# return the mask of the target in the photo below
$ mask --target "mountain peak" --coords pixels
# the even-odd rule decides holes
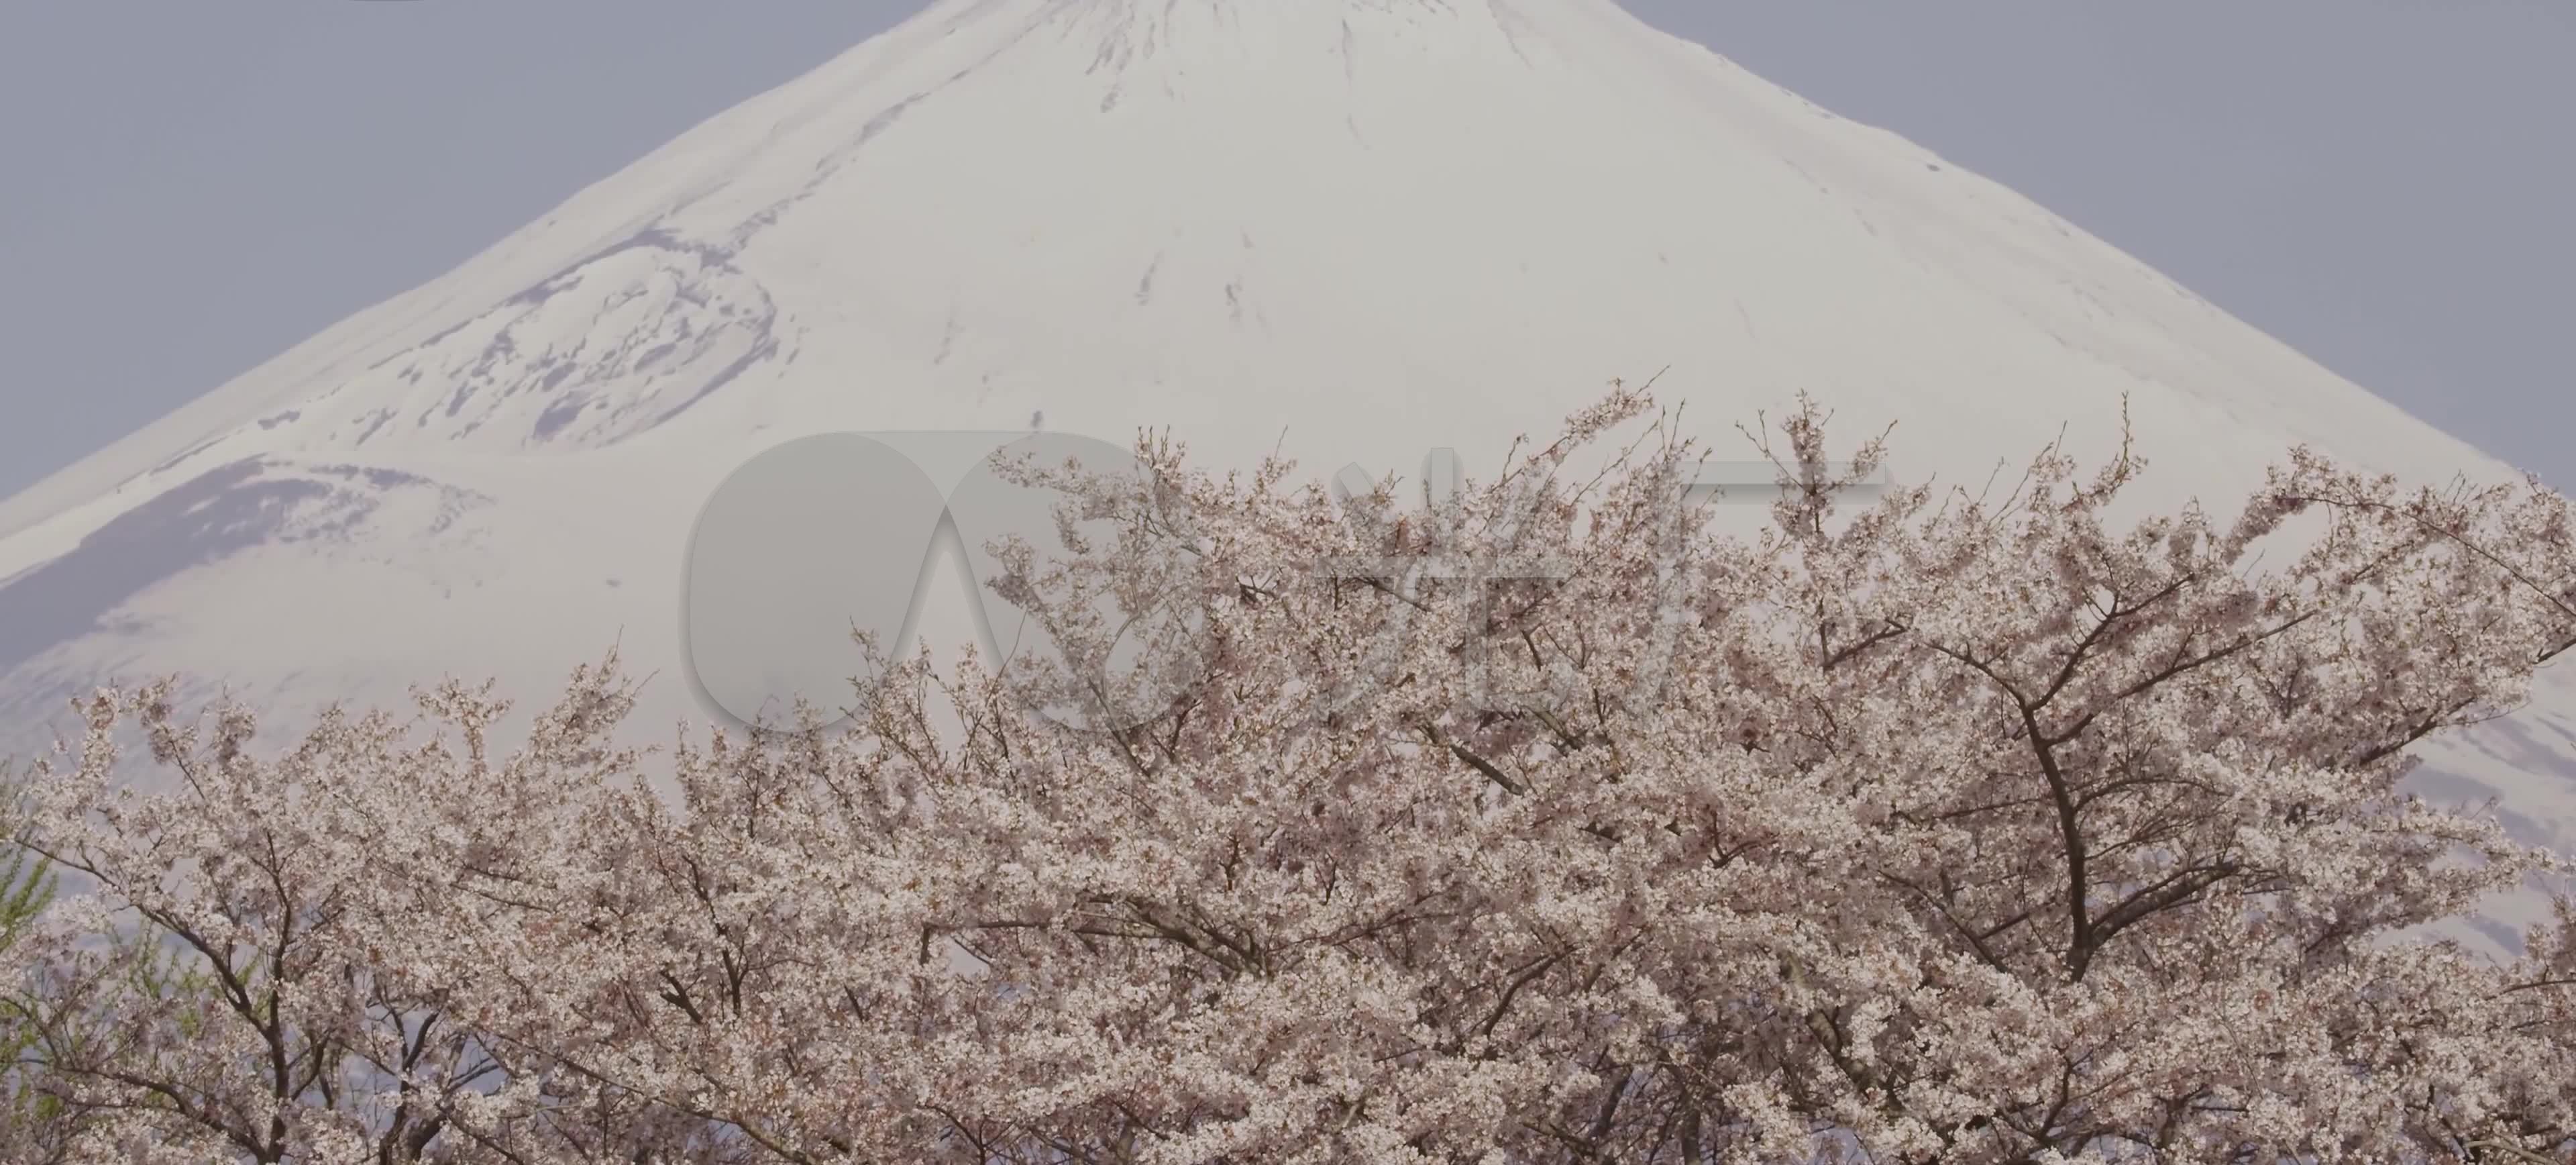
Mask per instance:
[[[435,282],[348,322],[0,508],[0,534],[115,490],[137,502],[218,465],[283,454],[549,456],[663,442],[707,450],[801,429],[1020,424],[1041,409],[1055,428],[1123,437],[1139,424],[1172,424],[1212,452],[1287,449],[1331,462],[1410,463],[1423,439],[1471,450],[1553,422],[1580,387],[1673,366],[1664,387],[1701,397],[1718,428],[1808,388],[1865,425],[1907,417],[1914,441],[2022,454],[2074,420],[2078,446],[2107,447],[2124,393],[2143,436],[2200,489],[2285,440],[2304,440],[2393,471],[2480,460],[2037,207],[1890,134],[1841,120],[1599,0],[946,0],[808,74],[701,125]]]
[[[2063,434],[2071,454],[2098,464],[2129,430],[2154,465],[2138,504],[2234,503],[2293,442],[2418,480],[2505,469],[2351,385],[2025,199],[1891,134],[1840,119],[1600,0],[947,0],[806,75],[709,120],[428,284],[344,322],[0,507],[0,722],[42,724],[61,696],[128,665],[206,675],[285,713],[337,700],[395,704],[409,683],[453,672],[538,695],[613,642],[639,670],[686,675],[677,618],[691,527],[710,494],[746,457],[809,433],[939,430],[1131,440],[1141,426],[1172,432],[1202,466],[1247,467],[1277,450],[1317,478],[1347,467],[1409,476],[1441,447],[1487,477],[1519,435],[1549,433],[1611,378],[1646,379],[1721,460],[1750,456],[1735,428],[1809,390],[1853,437],[1896,423],[1892,476],[1978,487]],[[675,677],[647,691],[641,726],[709,715]],[[809,610],[817,639],[835,641],[849,621]]]

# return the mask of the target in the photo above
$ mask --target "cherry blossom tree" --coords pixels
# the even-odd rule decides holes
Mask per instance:
[[[2533,672],[2576,642],[2576,540],[2565,499],[2532,483],[2410,491],[2299,451],[2232,517],[2191,508],[2114,528],[2110,507],[2145,464],[2124,452],[2089,476],[2053,447],[2003,499],[1919,486],[1847,505],[1885,450],[1869,441],[1837,472],[1814,406],[1748,435],[1780,467],[1781,495],[1758,536],[1726,535],[1686,501],[1700,450],[1620,388],[1497,478],[1399,518],[1393,481],[1338,496],[1275,462],[1248,476],[1196,472],[1170,443],[1139,442],[1146,481],[1028,465],[1026,480],[1067,492],[1061,557],[1008,546],[997,586],[1053,648],[1000,661],[882,657],[839,732],[803,723],[691,736],[651,754],[613,745],[631,690],[614,657],[580,673],[515,752],[488,745],[508,705],[455,683],[423,693],[419,719],[330,715],[289,751],[263,757],[238,707],[187,721],[160,687],[85,701],[91,733],[41,765],[26,800],[29,846],[90,884],[23,928],[3,955],[30,1042],[16,1086],[79,1118],[60,1159],[325,1161],[2018,1162],[2540,1161],[2576,1153],[2576,911],[2566,903],[2504,963],[2426,933],[2567,860],[2508,840],[2493,818],[2404,794],[2412,744],[2513,707]],[[118,784],[122,725],[180,779],[160,796]]]

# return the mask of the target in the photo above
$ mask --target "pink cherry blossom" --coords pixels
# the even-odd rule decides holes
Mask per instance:
[[[2531,482],[2412,492],[2299,451],[2232,517],[2191,508],[2114,528],[2111,506],[2145,464],[2126,455],[2088,475],[2051,448],[2004,499],[1915,486],[1852,508],[1841,490],[1884,459],[1872,440],[1837,474],[1814,406],[1752,435],[1781,467],[1782,496],[1759,535],[1727,535],[1681,499],[1701,449],[1670,437],[1644,392],[1621,388],[1441,513],[1392,520],[1393,486],[1339,501],[1276,463],[1248,476],[1201,473],[1169,442],[1139,442],[1164,490],[1027,467],[1120,535],[1045,563],[1023,547],[997,584],[1062,650],[997,664],[900,659],[853,693],[854,727],[696,733],[659,752],[614,745],[631,688],[614,655],[581,673],[506,756],[488,742],[509,709],[487,689],[424,690],[418,717],[332,714],[283,751],[263,750],[239,707],[184,717],[163,685],[84,700],[89,733],[39,764],[23,790],[24,844],[73,877],[51,909],[7,933],[8,1156],[28,1161],[857,1162],[2171,1162],[2566,1161],[2576,1149],[2576,908],[2566,899],[2507,964],[2421,934],[2567,859],[2509,841],[2495,820],[2404,795],[2411,744],[2514,705],[2535,669],[2576,642],[2576,545],[2567,500]],[[115,777],[146,760],[174,774],[167,793],[142,795]]]

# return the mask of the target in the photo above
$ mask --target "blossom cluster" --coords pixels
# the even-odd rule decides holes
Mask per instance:
[[[617,745],[634,688],[614,657],[581,671],[514,749],[491,743],[510,707],[486,686],[425,689],[417,716],[330,714],[283,751],[263,750],[243,709],[182,715],[162,685],[84,700],[89,733],[36,766],[19,805],[24,844],[73,881],[53,906],[6,931],[0,1022],[14,1055],[0,1154],[54,1161],[837,1162],[2160,1162],[2563,1161],[2576,1146],[2576,905],[2500,964],[2421,932],[2567,860],[2510,840],[2492,818],[2405,795],[2410,745],[2513,706],[2535,670],[2576,642],[2576,541],[2567,500],[2532,483],[2412,491],[2299,451],[2231,518],[2192,508],[2114,528],[2106,509],[2145,466],[2127,453],[2090,475],[2050,448],[2006,498],[1912,486],[1848,510],[1837,484],[1877,468],[1882,441],[1834,463],[1813,406],[1752,435],[1781,468],[1782,495],[1758,535],[1722,533],[1682,498],[1701,450],[1669,435],[1644,392],[1622,388],[1424,519],[1394,518],[1392,482],[1337,497],[1275,462],[1248,476],[1195,472],[1173,445],[1141,442],[1156,489],[1064,473],[1069,557],[1010,547],[996,588],[1060,649],[997,662],[893,658],[854,691],[848,722],[685,734],[666,751]],[[1369,564],[1464,560],[1546,564],[1546,570],[1401,572]],[[172,774],[154,793],[121,776],[144,762]]]

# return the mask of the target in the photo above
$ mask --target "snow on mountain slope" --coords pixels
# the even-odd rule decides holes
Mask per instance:
[[[0,506],[0,750],[55,722],[51,702],[102,677],[185,670],[293,712],[338,697],[381,702],[440,672],[495,676],[529,699],[614,640],[655,678],[639,724],[707,719],[681,669],[678,595],[690,526],[714,486],[747,456],[795,435],[846,429],[1050,429],[1126,442],[1140,425],[1168,426],[1205,461],[1244,465],[1276,447],[1319,475],[1351,462],[1410,475],[1433,445],[1488,471],[1515,434],[1547,431],[1609,378],[1649,376],[1722,451],[1740,449],[1731,426],[1811,389],[1851,439],[1897,421],[1895,474],[1979,483],[2064,430],[2080,456],[2108,452],[2124,393],[2151,471],[2140,502],[2233,501],[2294,441],[2413,479],[2500,478],[2510,470],[2308,361],[2017,195],[1887,133],[1842,120],[1597,0],[946,0],[819,69],[708,121],[440,278],[349,320]],[[2502,795],[2526,834],[2576,840],[2576,684],[2546,676],[2535,711],[2436,752],[2453,792]]]

